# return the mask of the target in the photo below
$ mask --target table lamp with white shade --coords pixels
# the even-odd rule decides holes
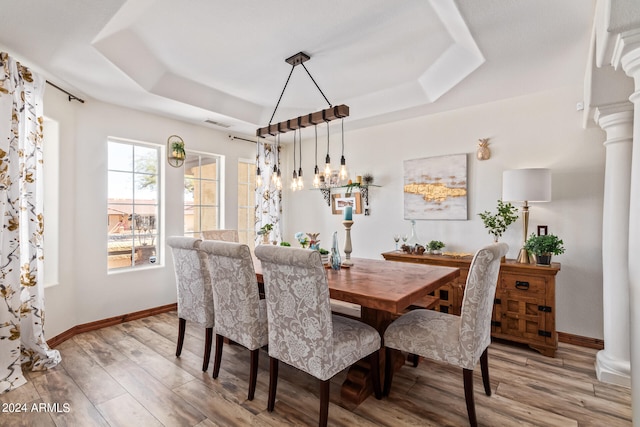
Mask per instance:
[[[551,169],[537,168],[509,170],[503,171],[503,184],[502,197],[503,201],[523,202],[522,212],[523,220],[523,246],[527,239],[529,215],[529,202],[547,202],[551,201]],[[523,247],[520,251],[517,261],[519,263],[530,263],[528,252]]]

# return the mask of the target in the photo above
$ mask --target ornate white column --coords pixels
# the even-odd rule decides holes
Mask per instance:
[[[604,382],[630,387],[631,383],[629,336],[629,251],[628,247],[631,163],[633,136],[633,104],[627,102],[598,107],[595,114],[595,120],[608,136],[604,144],[606,151],[606,159],[603,216],[603,320],[605,349],[598,352],[596,362],[596,371],[598,379]]]
[[[640,29],[619,34],[614,52],[614,66],[621,65],[626,74],[634,79],[635,90],[630,99],[634,105],[634,118],[633,145],[630,194],[629,225],[629,266],[630,296],[629,300],[630,310],[630,355],[631,363],[632,419],[634,425],[640,426],[640,263],[637,258],[640,253]]]

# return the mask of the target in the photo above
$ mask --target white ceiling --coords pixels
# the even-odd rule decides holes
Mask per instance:
[[[332,105],[349,104],[351,114],[344,127],[348,129],[408,118],[575,84],[582,84],[588,54],[595,0],[430,0],[360,0],[338,1],[274,0],[270,1],[174,0],[23,0],[3,3],[0,19],[0,47],[74,94],[220,129],[224,128],[204,123],[207,119],[227,125],[229,134],[254,135],[256,128],[267,125],[291,68],[284,59],[302,50],[312,57],[305,65]],[[319,110],[329,106],[302,67],[296,66],[273,123]]]

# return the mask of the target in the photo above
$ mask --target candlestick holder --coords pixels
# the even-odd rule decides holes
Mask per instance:
[[[344,226],[346,231],[345,245],[344,247],[345,257],[345,261],[341,264],[346,267],[350,267],[354,265],[350,258],[352,250],[351,238],[350,233],[351,228],[354,222],[353,220],[345,220],[341,222]]]

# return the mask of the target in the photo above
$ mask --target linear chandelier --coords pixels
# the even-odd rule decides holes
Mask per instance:
[[[344,118],[349,116],[349,107],[346,105],[333,106],[328,100],[304,64],[311,57],[303,52],[300,52],[284,60],[292,66],[292,68],[274,110],[268,125],[257,129],[256,136],[260,137],[264,137],[268,135],[275,136],[281,133],[285,133],[321,123]],[[305,70],[329,106],[329,108],[300,116],[274,124],[272,122],[288,84],[294,70],[297,65],[301,65]]]
[[[349,116],[349,107],[345,105],[333,106],[322,91],[304,64],[311,57],[302,51],[284,60],[292,66],[288,77],[267,126],[256,129],[256,135],[258,139],[271,135],[275,137],[276,152],[278,150],[280,135],[292,131],[294,132],[294,157],[291,188],[294,191],[303,189],[301,145],[302,140],[301,129],[312,126],[315,130],[315,165],[313,187],[323,189],[337,185],[336,178],[332,179],[332,172],[330,164],[329,149],[329,122],[338,119],[342,120],[342,147],[340,172],[338,176],[342,180],[346,179],[346,163],[344,155],[344,118]],[[273,124],[273,120],[294,70],[298,64],[302,66],[328,105],[326,109],[303,115]],[[326,164],[324,170],[320,171],[317,164],[317,124],[327,123],[327,147]],[[277,189],[282,188],[279,166],[274,165],[273,178]],[[258,166],[256,170],[256,185],[260,188],[262,181],[258,155]],[[298,168],[296,171],[296,151],[298,151]],[[275,161],[279,160],[279,154]]]

